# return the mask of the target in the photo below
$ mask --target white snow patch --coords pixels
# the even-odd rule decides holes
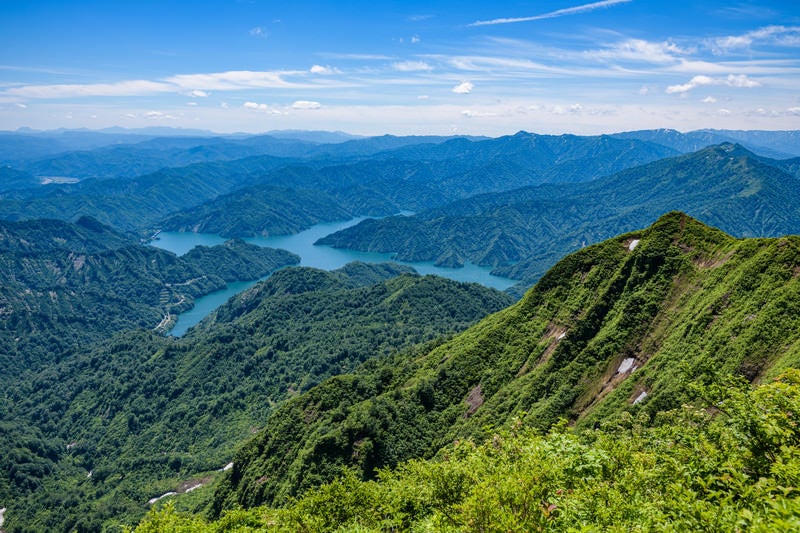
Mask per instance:
[[[188,488],[183,492],[188,493],[197,489],[203,486],[202,482]]]
[[[628,249],[629,251],[633,251],[640,241],[640,239],[633,239],[628,245]]]
[[[176,492],[172,491],[164,494],[158,497],[152,498],[148,500],[148,504],[153,504],[163,498],[177,494]]]
[[[622,374],[627,372],[632,369],[636,360],[633,358],[625,358],[621,363],[617,371],[617,374]]]
[[[7,509],[5,508],[0,508],[0,526],[1,528],[4,522],[4,513],[5,513]]]
[[[222,471],[226,471],[232,469],[234,465],[234,463],[232,462],[230,462],[222,468]]]
[[[646,398],[648,395],[646,391],[642,391],[633,402],[634,405],[637,404]]]
[[[561,340],[566,336],[566,332],[562,333],[557,337],[557,340]]]

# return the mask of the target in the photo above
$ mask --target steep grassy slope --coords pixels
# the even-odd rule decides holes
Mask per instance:
[[[232,472],[215,497],[215,510],[270,502],[277,503],[352,469],[360,476],[371,478],[376,470],[413,457],[429,457],[455,439],[471,436],[484,439],[487,432],[516,418],[534,429],[548,429],[560,416],[583,428],[622,412],[654,414],[680,405],[693,398],[691,383],[707,383],[722,375],[736,374],[757,381],[800,363],[800,238],[738,240],[678,212],[660,218],[652,227],[590,246],[561,260],[514,306],[489,317],[467,331],[433,349],[368,364],[351,375],[336,377],[285,404],[272,415],[264,431],[236,455]]]
[[[351,472],[332,482],[310,491],[281,508],[260,507],[227,512],[221,519],[210,521],[196,514],[180,513],[170,504],[152,510],[135,532],[185,531],[232,532],[260,530],[291,533],[299,531],[332,532],[438,531],[504,533],[510,531],[668,531],[695,532],[720,531],[787,532],[800,530],[800,490],[797,482],[800,466],[797,449],[800,444],[800,371],[795,369],[751,390],[749,386],[732,380],[703,390],[708,396],[696,404],[661,413],[652,423],[643,416],[621,416],[594,430],[572,430],[560,424],[544,435],[517,424],[498,430],[486,441],[462,440],[446,447],[434,460],[412,460],[380,473],[378,481],[361,481]]]

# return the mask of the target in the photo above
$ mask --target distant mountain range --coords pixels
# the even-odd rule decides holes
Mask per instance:
[[[652,222],[662,213],[677,208],[740,237],[773,236],[795,233],[800,229],[800,180],[778,168],[781,164],[754,155],[739,145],[723,144],[681,156],[663,159],[586,183],[546,185],[477,196],[411,216],[369,220],[321,239],[318,243],[352,249],[396,254],[397,259],[407,261],[434,261],[445,266],[461,266],[465,260],[495,267],[495,273],[522,280],[522,288],[528,287],[563,255],[587,245]]]

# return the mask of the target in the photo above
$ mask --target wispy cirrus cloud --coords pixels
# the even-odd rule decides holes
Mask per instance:
[[[129,80],[114,83],[80,84],[27,85],[9,88],[1,93],[7,96],[13,96],[25,98],[38,98],[42,99],[61,98],[70,98],[92,96],[113,96],[150,95],[175,91],[177,86],[169,83],[140,80]]]
[[[748,48],[757,42],[762,42],[784,46],[800,46],[800,26],[771,25],[739,35],[735,35],[722,37],[711,40],[710,45],[713,52],[718,54],[727,52],[735,49]]]
[[[691,53],[691,50],[685,49],[672,42],[667,41],[661,42],[652,42],[640,39],[627,39],[617,43],[610,44],[601,49],[588,51],[584,53],[589,58],[605,60],[620,60],[644,62],[660,64],[672,63]]]
[[[583,13],[620,4],[631,2],[633,0],[603,0],[593,3],[561,9],[543,14],[525,17],[511,18],[501,18],[483,21],[477,21],[468,25],[473,27],[491,25],[527,22]]]
[[[287,77],[301,78],[308,75],[308,71],[228,71],[217,73],[193,74],[181,74],[158,80],[128,80],[110,83],[30,85],[11,87],[0,91],[0,96],[6,96],[36,99],[48,99],[94,97],[143,96],[174,92],[186,94],[193,97],[208,97],[211,91],[229,91],[249,89],[311,89],[329,85],[297,81],[288,81]]]

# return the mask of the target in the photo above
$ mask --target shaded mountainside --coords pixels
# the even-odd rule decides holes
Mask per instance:
[[[168,217],[162,224],[162,228],[168,231],[187,231],[218,234],[224,236],[246,237],[294,234],[320,222],[327,221],[347,220],[353,217],[354,213],[344,208],[332,197],[323,191],[286,189],[272,186],[257,186],[219,197],[214,200],[189,210]]]
[[[674,209],[680,209],[737,236],[773,236],[794,233],[800,229],[800,181],[761,160],[738,145],[724,144],[682,156],[661,160],[582,184],[544,185],[495,194],[481,195],[407,217],[392,217],[381,220],[369,220],[321,239],[319,243],[338,247],[395,254],[398,260],[431,261],[450,266],[460,266],[466,260],[495,267],[494,273],[522,280],[521,287],[528,287],[563,255],[584,246],[650,223],[662,213]]]
[[[0,166],[0,192],[17,189],[22,189],[36,187],[41,185],[41,181],[31,174],[27,172],[12,168]]]
[[[7,220],[23,220],[41,218],[52,218],[72,221],[83,215],[91,216],[103,223],[122,230],[139,230],[153,227],[166,215],[195,206],[221,195],[251,184],[275,169],[286,165],[289,160],[267,156],[258,156],[230,162],[201,163],[174,169],[166,169],[129,179],[87,179],[75,184],[53,186],[37,189],[4,193],[0,198],[0,218]]]
[[[6,403],[0,409],[1,421],[15,438],[9,450],[0,450],[0,466],[16,461],[24,467],[10,470],[9,479],[0,478],[0,497],[9,509],[6,526],[9,532],[28,528],[54,530],[99,530],[102,524],[133,524],[147,511],[149,499],[169,491],[183,491],[189,486],[205,484],[229,460],[237,447],[264,423],[273,407],[333,375],[352,370],[358,364],[468,327],[486,314],[508,306],[512,300],[503,293],[477,285],[412,274],[406,266],[355,264],[332,273],[310,268],[285,268],[231,300],[181,339],[167,338],[143,330],[121,333],[103,343],[81,350],[5,390]]]
[[[669,213],[647,229],[623,235],[576,252],[556,264],[521,301],[434,348],[369,362],[352,374],[336,377],[287,402],[272,414],[265,429],[236,454],[233,469],[216,494],[214,508],[217,513],[228,508],[280,502],[351,470],[359,477],[371,478],[379,468],[392,467],[409,458],[434,456],[443,446],[463,437],[485,438],[493,428],[507,425],[513,419],[538,430],[546,430],[563,416],[579,427],[588,427],[622,413],[653,415],[693,400],[692,383],[705,384],[732,373],[757,382],[800,364],[800,237],[737,240],[680,213]]]
[[[0,361],[4,366],[17,368],[20,374],[33,367],[56,360],[67,350],[107,337],[121,330],[140,327],[166,329],[176,313],[190,308],[197,297],[225,287],[225,281],[257,279],[280,267],[299,263],[298,257],[286,251],[263,248],[235,241],[209,248],[203,248],[181,257],[157,248],[141,245],[89,218],[83,218],[74,224],[59,221],[43,220],[0,224]],[[12,377],[4,374],[3,382]]]

